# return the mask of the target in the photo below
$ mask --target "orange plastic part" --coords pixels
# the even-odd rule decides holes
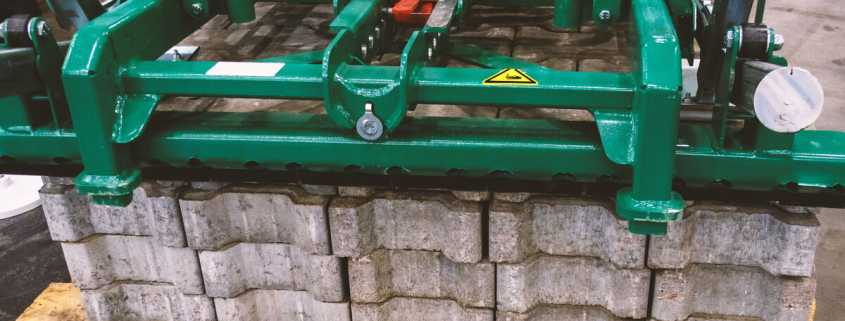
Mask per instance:
[[[437,0],[400,0],[394,4],[391,11],[394,19],[399,24],[419,26],[424,25],[427,21],[431,14]]]

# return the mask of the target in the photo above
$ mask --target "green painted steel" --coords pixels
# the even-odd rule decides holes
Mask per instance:
[[[586,183],[611,179],[631,186],[617,191],[617,210],[635,233],[664,234],[667,222],[681,217],[685,201],[672,185],[705,186],[716,183],[736,190],[771,191],[790,187],[800,193],[827,195],[845,185],[845,133],[806,131],[795,134],[775,134],[759,124],[753,116],[730,106],[734,70],[741,39],[727,14],[745,7],[741,0],[730,0],[711,13],[690,0],[537,0],[443,1],[431,23],[413,32],[405,44],[398,67],[369,65],[392,38],[395,28],[385,10],[390,0],[298,0],[302,3],[332,2],[337,16],[329,26],[334,38],[326,49],[258,60],[253,63],[286,63],[274,75],[211,75],[218,61],[175,62],[154,59],[217,14],[228,14],[233,22],[246,22],[255,19],[253,0],[129,0],[117,4],[79,30],[68,52],[59,81],[55,41],[43,36],[29,48],[0,50],[0,61],[22,61],[23,82],[0,81],[0,170],[6,164],[84,166],[76,181],[78,189],[100,204],[126,205],[141,178],[141,169],[154,165],[232,170],[304,168],[316,172],[339,172],[351,168],[374,175],[397,170],[411,175],[442,176],[457,172],[474,178],[502,172],[511,177],[544,182],[567,176]],[[557,26],[576,29],[591,19],[600,29],[623,20],[629,21],[633,70],[627,73],[558,71],[449,40],[449,33],[477,3],[514,6],[553,6]],[[161,97],[172,95],[314,100],[324,102],[326,116],[277,113],[179,113],[154,111]],[[588,109],[595,117],[593,124],[544,120],[410,118],[405,116],[416,104],[434,104],[533,108]],[[700,77],[712,90],[713,123],[707,124],[681,122],[681,60],[692,58],[694,41],[703,47],[708,63],[718,66]],[[535,80],[528,84],[491,84],[485,80],[508,68],[518,68]],[[448,56],[477,64],[478,68],[441,67],[440,60]],[[744,129],[727,125],[737,119],[745,122]],[[73,126],[60,116],[69,112]],[[768,60],[784,62],[782,58],[772,55]]]

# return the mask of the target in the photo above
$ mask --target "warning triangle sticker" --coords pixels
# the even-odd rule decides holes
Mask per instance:
[[[514,68],[508,68],[503,70],[484,80],[483,85],[538,85],[539,83],[522,70]]]

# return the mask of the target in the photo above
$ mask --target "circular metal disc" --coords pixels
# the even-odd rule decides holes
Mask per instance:
[[[823,110],[824,98],[823,88],[817,79],[808,71],[802,68],[784,67],[773,71],[766,75],[758,85],[754,95],[754,109],[757,117],[763,125],[775,132],[786,133],[794,133],[810,126],[819,118]]]
[[[4,219],[25,213],[37,207],[41,204],[38,192],[43,185],[43,182],[40,176],[2,175],[0,175],[0,219]]]

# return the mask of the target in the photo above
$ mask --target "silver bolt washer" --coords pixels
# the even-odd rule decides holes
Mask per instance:
[[[611,16],[611,12],[608,10],[601,10],[599,14],[599,18],[604,21],[610,20]]]
[[[384,127],[381,121],[373,112],[373,103],[365,103],[365,114],[356,122],[356,130],[359,136],[365,140],[370,141],[375,141],[381,138],[384,133]]]

